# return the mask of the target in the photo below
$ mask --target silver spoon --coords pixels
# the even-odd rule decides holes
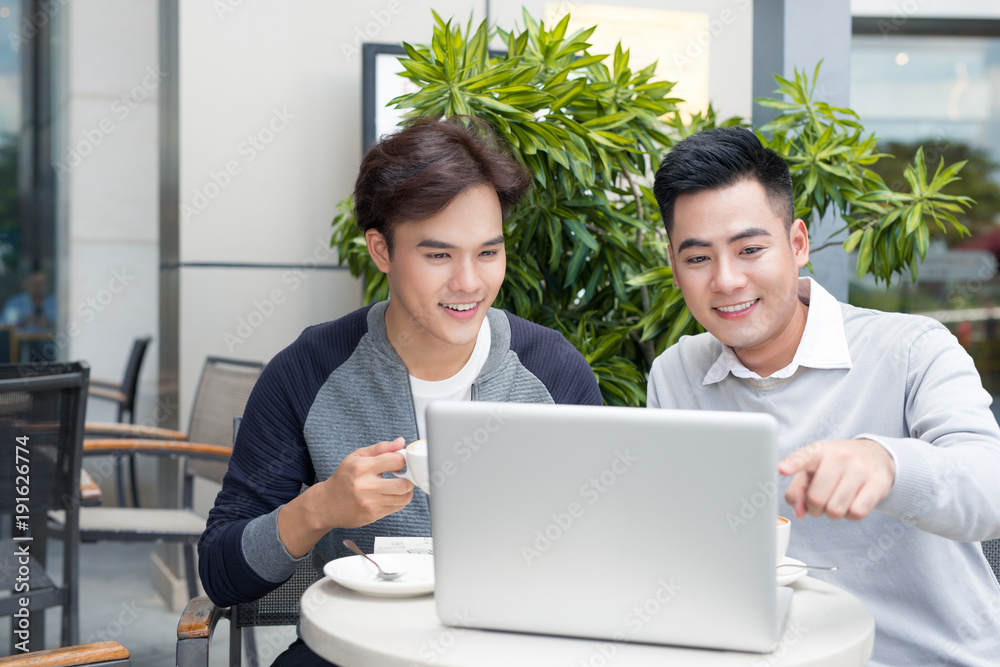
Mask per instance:
[[[777,565],[776,568],[789,567],[793,567],[806,570],[827,571],[834,571],[838,570],[838,566],[814,566],[795,563],[783,563]]]
[[[374,564],[378,571],[378,578],[390,581],[396,579],[405,573],[399,572],[386,572],[372,559],[367,555],[350,539],[343,540],[343,544],[352,551],[366,559],[373,564]]]

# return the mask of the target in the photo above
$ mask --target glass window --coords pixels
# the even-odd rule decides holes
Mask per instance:
[[[16,41],[4,39],[0,51],[0,303],[4,303],[12,295],[18,291],[18,276],[20,237],[18,209],[18,166],[19,138],[22,121],[21,70],[22,62],[20,49],[15,50]],[[14,0],[0,0],[0,35],[18,35],[21,15],[19,3]]]
[[[53,359],[56,355],[56,346],[50,342],[58,324],[55,290],[55,181],[51,158],[53,25],[58,13],[49,13],[59,5],[36,1],[0,0],[0,201],[0,362]]]
[[[853,280],[849,290],[851,303],[885,310],[926,313],[945,323],[974,357],[987,389],[1000,395],[1000,342],[996,338],[1000,309],[1000,282],[996,271],[1000,250],[1000,83],[1000,36],[858,35],[853,37],[851,75],[851,105],[859,114],[866,129],[880,137],[880,148],[895,159],[882,159],[875,167],[892,189],[902,189],[904,166],[912,159],[918,146],[923,146],[929,168],[934,169],[942,157],[946,163],[968,160],[960,181],[951,185],[949,192],[971,196],[978,202],[959,220],[969,228],[972,236],[962,237],[954,231],[932,230],[932,246],[914,284],[905,279],[889,290],[869,279]]]

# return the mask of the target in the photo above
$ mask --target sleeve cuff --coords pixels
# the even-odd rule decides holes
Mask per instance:
[[[929,462],[920,450],[922,445],[928,444],[921,441],[913,442],[905,438],[891,438],[870,434],[860,434],[856,438],[873,440],[883,446],[893,459],[895,466],[894,482],[889,494],[877,505],[877,509],[908,522],[918,521],[926,512],[932,508],[936,492],[936,476]]]
[[[295,558],[290,555],[280,540],[277,523],[277,515],[281,508],[280,507],[267,514],[256,518],[246,525],[242,535],[241,548],[248,565],[262,578],[273,583],[280,583],[288,579],[294,572],[297,566],[308,554],[300,558]]]

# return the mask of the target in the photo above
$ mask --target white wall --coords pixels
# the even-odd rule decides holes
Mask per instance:
[[[430,40],[433,22],[429,7],[467,19],[472,3],[455,0],[434,2],[397,0],[365,3],[250,3],[189,1],[180,3],[180,183],[181,213],[180,252],[182,264],[274,264],[276,268],[182,268],[180,294],[180,424],[185,424],[203,359],[209,354],[265,361],[294,340],[304,327],[338,317],[360,306],[360,288],[347,272],[313,267],[337,263],[328,246],[336,204],[350,193],[361,156],[361,64],[359,46],[362,40],[392,43]]]

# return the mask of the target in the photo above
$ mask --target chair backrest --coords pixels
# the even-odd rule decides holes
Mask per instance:
[[[306,589],[323,576],[311,557],[303,560],[289,579],[280,586],[259,599],[233,606],[231,614],[231,622],[236,629],[259,626],[274,626],[297,625],[300,614],[300,601]],[[242,415],[233,419],[234,440],[241,423]],[[235,653],[240,647],[232,647],[231,659],[235,659]]]
[[[982,542],[981,545],[985,555],[996,577],[1000,582],[1000,539],[996,539]]]
[[[231,447],[233,440],[233,418],[242,415],[251,391],[264,367],[264,363],[213,357],[207,357],[194,401],[188,432],[189,441]],[[227,468],[226,464],[213,461],[192,459],[187,462],[188,470],[194,474],[221,482]]]
[[[303,560],[290,578],[280,586],[257,600],[234,606],[234,617],[231,622],[237,627],[298,625],[300,611],[300,601],[305,590],[311,585],[325,575],[316,568],[311,557]]]
[[[125,397],[124,403],[119,408],[119,420],[122,413],[126,411],[130,414],[130,423],[135,423],[135,404],[138,384],[142,363],[148,347],[151,342],[152,337],[141,337],[135,339],[125,370],[121,386],[121,390]]]
[[[5,559],[0,574],[0,615],[19,614],[27,596],[31,617],[44,627],[44,609],[51,606],[62,606],[62,641],[64,645],[78,643],[79,543],[80,473],[86,404],[89,384],[89,366],[73,363],[0,364],[0,513],[13,516],[13,540],[30,536],[30,557],[39,559],[30,575],[30,590],[15,589],[11,575],[26,566],[21,557]],[[52,583],[45,560],[47,537],[47,513],[50,509],[64,512],[62,578],[59,586]],[[32,627],[31,637],[22,637],[30,651],[44,644],[44,629]],[[13,556],[15,549],[11,546],[4,552]]]
[[[37,514],[48,509],[66,509],[68,521],[77,515],[79,503],[79,482],[87,392],[89,381],[89,367],[82,362],[52,363],[0,364],[0,442],[6,443],[0,450],[0,512],[9,513],[16,507],[17,477],[21,475],[18,466],[27,464],[30,474],[30,511]]]

